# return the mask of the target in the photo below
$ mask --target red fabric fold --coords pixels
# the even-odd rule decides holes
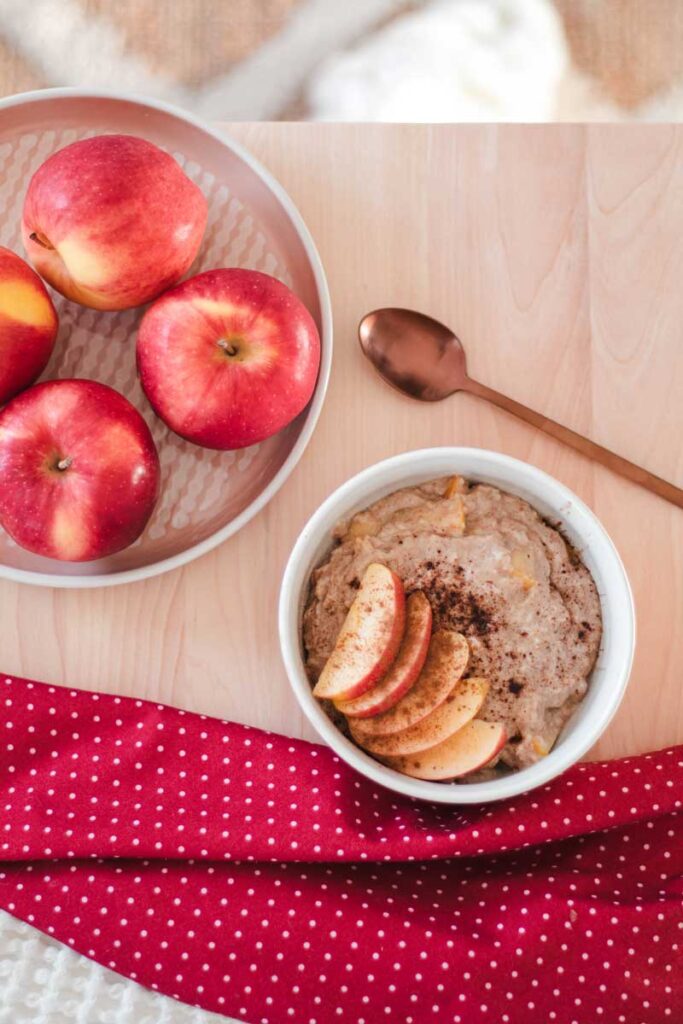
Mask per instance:
[[[401,799],[354,774],[327,748],[151,703],[0,677],[0,906],[112,969],[189,1003],[264,1024],[399,1021],[405,1024],[554,1021],[560,1024],[647,1024],[679,1020],[683,998],[681,931],[683,927],[683,747],[609,763],[579,765],[548,786],[506,803],[456,810]]]

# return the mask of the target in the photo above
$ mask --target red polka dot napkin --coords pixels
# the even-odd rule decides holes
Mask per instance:
[[[560,1024],[647,1024],[682,1020],[683,970],[679,944],[683,927],[683,747],[611,763],[579,765],[552,784],[508,803],[456,810],[400,799],[355,775],[326,748],[150,703],[0,677],[0,906],[108,967],[181,1000],[262,1024],[374,1024],[386,1020],[405,1024],[554,1021]]]

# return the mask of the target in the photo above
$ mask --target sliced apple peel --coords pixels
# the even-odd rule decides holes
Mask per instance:
[[[405,596],[402,582],[391,569],[379,563],[371,563],[365,571],[356,596],[350,607],[334,647],[313,690],[313,695],[320,699],[347,700],[361,695],[385,674],[396,656],[403,636],[405,624]]]
[[[469,646],[465,637],[457,632],[443,630],[433,634],[424,666],[417,680],[402,699],[388,711],[370,718],[358,719],[354,724],[357,742],[361,742],[361,737],[380,736],[399,732],[419,722],[444,702],[464,673],[469,657]]]
[[[428,750],[447,739],[473,719],[481,708],[489,689],[489,681],[478,677],[459,680],[443,703],[418,723],[400,732],[384,736],[358,736],[353,720],[349,721],[351,736],[367,751],[380,756],[403,756]]]
[[[381,713],[393,707],[408,691],[417,679],[423,667],[429,647],[432,625],[432,611],[428,600],[424,594],[418,591],[411,594],[406,601],[406,622],[404,635],[396,658],[384,677],[382,678],[362,695],[351,700],[339,700],[335,702],[337,709],[349,718],[367,718]]]
[[[432,781],[445,781],[461,777],[488,765],[504,746],[507,738],[503,724],[489,722],[475,718],[444,741],[429,749],[418,753],[401,757],[389,757],[383,759],[388,766],[401,773],[417,779]]]

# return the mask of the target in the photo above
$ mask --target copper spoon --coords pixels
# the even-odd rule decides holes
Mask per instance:
[[[368,313],[359,324],[359,338],[363,352],[387,382],[405,394],[422,401],[439,401],[458,391],[464,391],[487,400],[605,466],[683,509],[683,490],[588,439],[488,387],[473,380],[467,374],[465,352],[459,339],[444,325],[430,317],[415,311],[397,308],[384,308]]]

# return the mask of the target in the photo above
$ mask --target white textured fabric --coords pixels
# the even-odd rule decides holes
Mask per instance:
[[[316,73],[307,92],[313,120],[447,122],[457,121],[541,121],[554,119],[558,103],[558,89],[571,63],[560,19],[549,0],[438,0],[390,24],[350,51],[328,58]]]
[[[0,36],[17,52],[23,55],[49,85],[108,88],[130,91],[172,101],[208,118],[261,120],[275,116],[298,95],[309,74],[322,58],[372,30],[381,19],[400,12],[411,0],[323,0],[307,0],[294,8],[281,30],[234,67],[196,89],[189,89],[153,67],[144,57],[136,54],[105,10],[97,11],[93,4],[86,7],[77,0],[30,0],[30,23],[27,30],[27,0],[0,0]]]
[[[165,98],[208,118],[257,120],[281,117],[292,103],[303,101],[307,119],[382,121],[644,121],[679,121],[683,115],[683,87],[680,83],[629,111],[610,101],[597,83],[571,65],[564,33],[553,0],[299,0],[279,30],[243,60],[193,89],[162,72],[126,41],[104,5],[87,5],[75,0],[0,0],[0,39],[19,54],[46,84],[113,88]]]
[[[233,1019],[195,1009],[147,989],[104,968],[0,910],[0,1024],[225,1024]]]

